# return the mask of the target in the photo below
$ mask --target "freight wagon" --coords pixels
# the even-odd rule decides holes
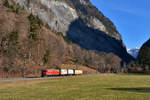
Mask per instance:
[[[59,73],[63,76],[67,75],[68,74],[67,69],[61,69],[60,72],[62,73]]]
[[[68,69],[67,71],[68,73],[66,74],[71,75],[75,75],[75,70],[71,69]]]
[[[42,70],[42,76],[41,74],[42,77],[55,76],[66,76],[69,75],[67,76],[74,75],[82,75],[83,73],[83,71],[81,70],[67,69],[44,69],[46,70]]]
[[[75,75],[82,75],[83,73],[83,71],[81,70],[75,70]]]

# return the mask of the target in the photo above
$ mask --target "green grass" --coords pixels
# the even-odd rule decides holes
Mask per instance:
[[[1,83],[0,86],[0,100],[150,100],[150,76],[148,75],[96,75],[94,76],[84,76],[69,78],[71,77],[60,79],[47,79],[31,81],[14,82],[8,83]]]

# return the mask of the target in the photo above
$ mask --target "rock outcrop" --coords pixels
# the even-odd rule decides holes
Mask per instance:
[[[91,4],[89,0],[12,0],[24,7],[28,12],[32,13],[37,16],[38,16],[45,22],[49,25],[52,30],[58,32],[62,32],[64,36],[66,36],[74,43],[75,43],[88,50],[93,50],[101,52],[112,53],[116,54],[118,56],[123,59],[123,61],[129,62],[132,57],[128,55],[128,54],[124,45],[122,41],[121,36],[111,21],[106,17],[95,7]]]

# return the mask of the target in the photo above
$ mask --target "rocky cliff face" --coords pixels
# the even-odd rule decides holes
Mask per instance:
[[[132,58],[127,52],[125,47],[122,42],[121,36],[120,35],[111,21],[107,18],[92,5],[89,0],[0,0],[0,34],[0,70],[11,71],[21,71],[24,64],[25,59],[28,72],[29,71],[43,69],[44,67],[48,68],[52,67],[57,66],[61,67],[62,64],[74,64],[83,65],[90,68],[98,70],[101,72],[118,72],[120,68],[122,62],[129,62]]]
[[[68,30],[69,27],[71,23],[79,18],[81,18],[84,22],[84,24],[92,28],[97,29],[104,32],[109,35],[119,40],[121,40],[121,36],[120,35],[111,21],[105,17],[102,13],[98,11],[98,9],[93,6],[90,2],[89,0],[51,0],[12,0],[14,1],[25,7],[28,11],[33,13],[34,15],[38,15],[38,16],[49,24],[51,28],[55,30],[56,31],[62,32],[65,34]]]
[[[128,54],[125,47],[123,43],[120,35],[111,21],[106,17],[96,8],[91,4],[89,0],[12,0],[19,4],[23,7],[29,12],[40,17],[43,21],[49,25],[52,30],[58,32],[62,32],[64,36],[65,36],[70,39],[73,43],[75,43],[88,50],[92,50],[109,53],[113,53],[115,54],[124,60],[128,62],[131,58]]]
[[[144,43],[140,50],[138,57],[138,59],[140,63],[141,64],[145,66],[148,66],[146,65],[150,66],[150,38],[148,41]]]

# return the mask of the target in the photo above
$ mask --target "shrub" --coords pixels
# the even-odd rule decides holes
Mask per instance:
[[[6,7],[11,9],[12,11],[13,12],[17,14],[19,14],[20,11],[24,9],[22,8],[21,8],[19,4],[10,5],[8,1],[9,0],[5,0],[3,5]]]
[[[63,37],[64,40],[69,44],[73,43],[72,42],[72,41],[65,36],[64,37],[62,32],[56,32],[57,35]]]
[[[36,15],[36,19],[38,26],[39,24],[40,29],[43,25],[43,23],[41,19],[37,16]]]
[[[17,46],[18,42],[18,38],[19,38],[18,32],[12,32],[9,36],[9,43],[10,41],[13,46]]]
[[[37,34],[35,34],[31,32],[29,34],[29,38],[34,40],[38,40]]]
[[[56,34],[63,37],[63,33],[61,32],[56,32]]]
[[[43,58],[43,63],[46,64],[48,63],[49,57],[50,55],[50,51],[48,50],[46,50],[46,52]]]
[[[69,44],[71,44],[73,42],[65,36],[63,36],[63,39]]]
[[[28,17],[28,18],[32,27],[33,25],[35,28],[41,28],[43,24],[42,20],[40,20],[38,16],[34,17],[36,16],[33,16],[33,14],[30,14]],[[35,27],[35,26],[36,26],[37,27]]]
[[[45,26],[46,28],[51,30],[50,25],[49,27],[48,22]]]
[[[30,27],[29,38],[34,39],[32,40],[37,40],[38,38],[37,39],[37,34],[35,32],[37,29],[42,27],[43,23],[39,18],[40,17],[36,17],[32,15],[34,14],[30,14],[28,17],[28,19],[30,22]]]
[[[13,12],[17,14],[19,14],[20,10],[21,12],[21,6],[20,8],[19,4],[18,4],[14,6],[11,6]]]
[[[18,32],[14,32],[16,31],[12,32],[11,32],[8,38],[9,38],[8,41],[8,48],[7,53],[9,61],[9,65],[12,66],[13,66],[15,58],[18,57],[19,46],[19,42],[18,41],[19,37]]]
[[[5,7],[10,8],[10,6],[8,0],[5,0],[3,4]]]

